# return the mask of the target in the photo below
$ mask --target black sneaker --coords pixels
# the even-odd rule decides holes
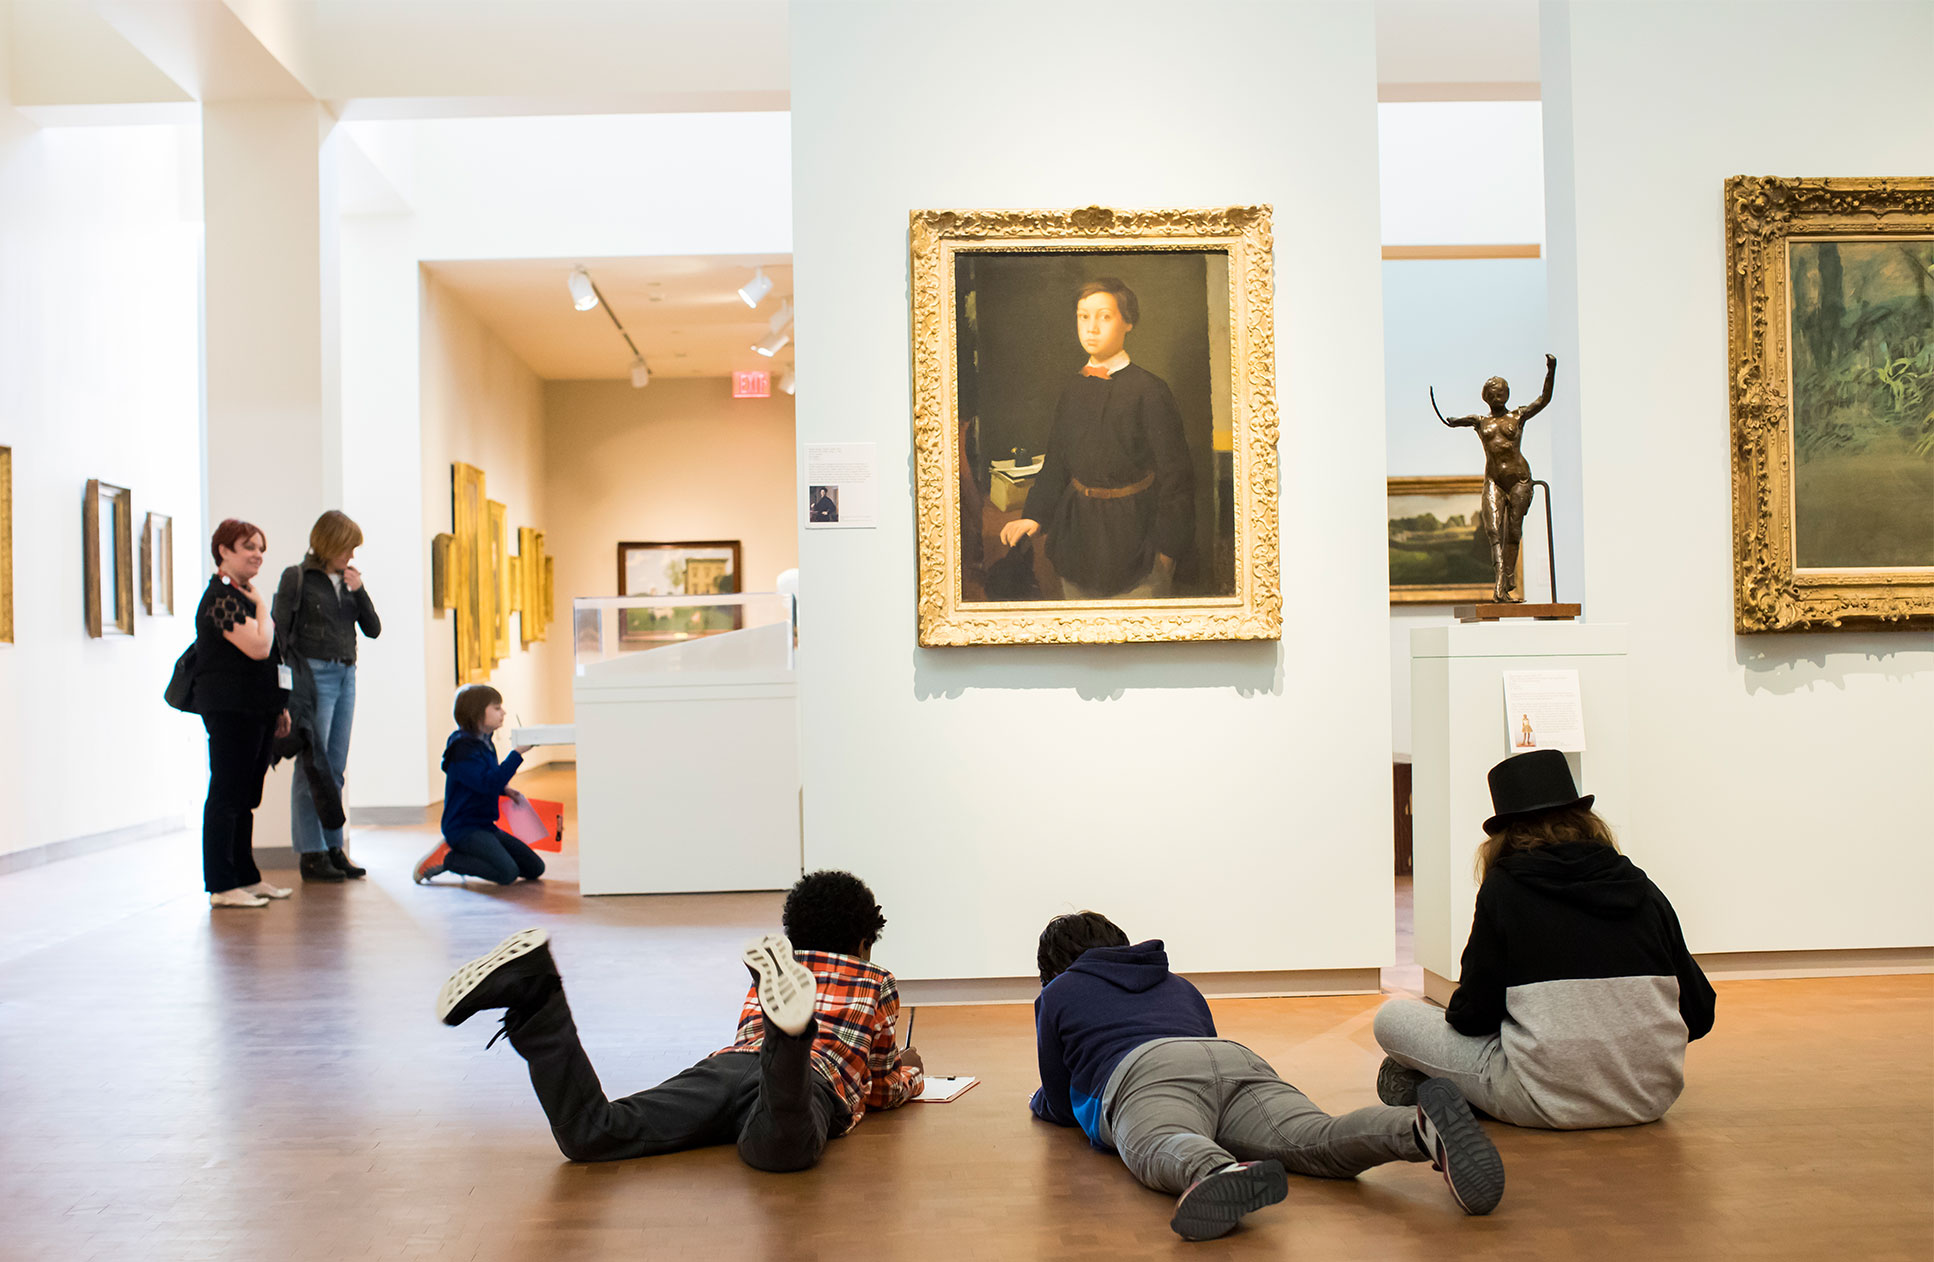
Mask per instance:
[[[1281,1202],[1286,1197],[1287,1183],[1284,1167],[1277,1160],[1261,1160],[1228,1166],[1195,1182],[1179,1198],[1170,1227],[1185,1240],[1198,1241],[1220,1237],[1233,1230],[1241,1218],[1259,1208]]]
[[[343,873],[332,864],[327,853],[319,852],[298,854],[298,868],[301,879],[305,882],[330,883],[341,883],[346,879]]]
[[[527,1009],[539,1006],[560,983],[548,946],[548,934],[540,929],[527,929],[510,935],[491,952],[463,965],[448,979],[439,992],[436,1009],[438,1019],[448,1025],[457,1026],[476,1013],[490,1008]]]
[[[1489,1214],[1499,1204],[1505,1187],[1505,1174],[1500,1155],[1476,1119],[1457,1087],[1445,1078],[1429,1078],[1417,1088],[1417,1130],[1435,1170],[1442,1172],[1453,1197],[1468,1215]]]
[[[1418,1104],[1418,1089],[1422,1083],[1428,1080],[1428,1075],[1404,1065],[1387,1056],[1379,1068],[1376,1084],[1377,1094],[1382,1103],[1390,1106],[1410,1107]]]

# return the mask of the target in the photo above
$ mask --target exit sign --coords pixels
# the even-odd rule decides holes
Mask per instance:
[[[766,371],[735,371],[732,375],[732,398],[770,398],[771,388],[770,373]]]

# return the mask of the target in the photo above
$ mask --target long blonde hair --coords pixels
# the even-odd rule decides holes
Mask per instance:
[[[1480,883],[1489,876],[1496,864],[1507,855],[1569,842],[1590,842],[1604,845],[1616,852],[1618,847],[1610,826],[1587,806],[1569,806],[1536,813],[1522,819],[1507,821],[1501,830],[1490,835],[1477,849],[1475,864],[1476,875]]]

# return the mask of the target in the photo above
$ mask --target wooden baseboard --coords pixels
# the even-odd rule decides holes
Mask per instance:
[[[1706,953],[1695,954],[1695,958],[1710,978],[1739,980],[1925,974],[1934,973],[1934,947]]]
[[[1206,997],[1217,998],[1243,998],[1371,994],[1380,992],[1380,970],[1376,968],[1354,969],[1195,973],[1186,976]],[[898,979],[902,1006],[946,1006],[1032,1003],[1042,989],[1038,977],[1006,977],[1000,978]]]
[[[185,830],[187,825],[184,816],[160,818],[104,832],[27,847],[0,855],[0,875],[31,868]]]

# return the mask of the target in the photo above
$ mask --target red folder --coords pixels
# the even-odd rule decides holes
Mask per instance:
[[[562,803],[528,798],[523,805],[508,797],[500,797],[497,827],[536,849],[561,852],[563,831],[563,808]]]

